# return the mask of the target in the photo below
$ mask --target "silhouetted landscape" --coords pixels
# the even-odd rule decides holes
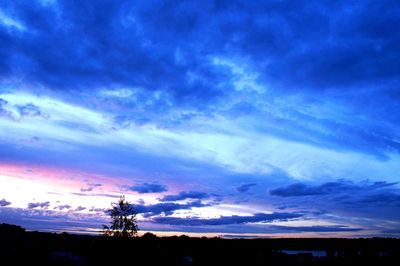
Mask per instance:
[[[33,232],[29,232],[19,226],[7,224],[0,224],[0,265],[122,265],[175,265],[317,265],[397,265],[400,261],[400,239],[390,238],[336,239],[234,239],[210,238],[194,238],[186,236],[158,237],[151,233],[147,233],[140,237],[126,238],[80,235]]]
[[[15,1],[0,1],[0,266],[27,265],[105,265],[109,266],[148,265],[352,265],[400,265],[400,0],[323,1],[319,0],[216,0],[200,1],[156,0],[152,1],[124,0],[55,0]]]

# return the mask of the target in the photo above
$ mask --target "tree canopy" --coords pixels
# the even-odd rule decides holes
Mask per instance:
[[[103,225],[103,235],[107,236],[124,237],[132,237],[137,236],[138,227],[137,224],[136,213],[133,207],[129,202],[125,200],[125,196],[121,196],[117,203],[111,203],[112,207],[108,212],[111,218],[110,226]]]

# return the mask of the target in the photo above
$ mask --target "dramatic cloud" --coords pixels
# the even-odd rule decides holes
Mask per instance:
[[[210,195],[208,193],[195,191],[183,191],[178,194],[174,195],[167,195],[161,198],[160,201],[178,201],[188,199],[205,199],[210,197]]]
[[[30,213],[49,211],[51,202],[52,211],[43,215],[67,215],[74,212],[85,220],[88,213],[100,217],[113,200],[124,194],[132,202],[137,202],[137,210],[152,229],[182,230],[180,226],[164,223],[159,215],[187,215],[193,224],[233,222],[227,226],[237,234],[257,228],[258,232],[274,230],[297,234],[302,232],[267,228],[254,222],[239,222],[245,214],[257,212],[253,219],[269,218],[263,215],[283,210],[297,214],[309,211],[312,215],[298,217],[303,226],[343,225],[343,229],[360,228],[365,230],[348,232],[347,236],[393,232],[400,227],[399,186],[400,160],[400,73],[400,31],[400,4],[392,0],[338,1],[334,3],[316,0],[250,1],[239,0],[225,1],[61,1],[0,1],[0,187],[0,195],[17,208],[27,207]],[[206,225],[184,230],[209,232]],[[329,227],[313,227],[316,233]],[[11,216],[10,207],[1,210]],[[163,218],[177,224],[172,216]],[[220,220],[204,219],[219,216]],[[77,211],[77,205],[87,210]]]
[[[130,190],[135,191],[141,194],[148,193],[158,193],[167,191],[167,187],[164,185],[163,185],[156,183],[142,183],[144,184],[137,185],[130,187]]]
[[[0,202],[0,207],[4,207],[12,204],[11,203],[11,202],[8,201],[4,199],[1,199]]]
[[[246,192],[250,190],[250,188],[256,185],[255,183],[245,183],[247,184],[243,184],[236,188],[236,190],[243,193],[244,192]]]
[[[260,222],[267,223],[275,221],[286,221],[288,220],[302,217],[304,215],[297,213],[276,213],[268,214],[262,213],[258,213],[251,216],[236,216],[238,215],[230,216],[222,216],[218,218],[205,219],[199,218],[188,218],[166,217],[157,217],[152,219],[155,223],[175,225],[194,226],[200,226],[209,225],[213,226],[224,225],[237,224],[256,223]]]
[[[47,202],[40,202],[32,203],[28,203],[28,209],[34,209],[36,208],[47,209],[50,205],[49,201],[45,201]]]
[[[395,34],[398,5],[393,1],[369,1],[359,4],[345,2],[331,5],[317,1],[299,1],[294,4],[290,1],[246,3],[241,1],[200,3],[195,2],[181,3],[120,3],[110,2],[93,5],[89,0],[77,3],[57,2],[51,8],[33,4],[25,5],[15,2],[3,6],[12,12],[13,20],[35,31],[35,35],[21,34],[2,28],[2,35],[5,59],[1,69],[3,76],[23,76],[27,79],[50,87],[63,88],[77,87],[81,88],[97,86],[117,82],[122,86],[172,89],[176,97],[194,96],[200,98],[208,98],[223,94],[219,89],[226,83],[224,71],[213,66],[196,51],[209,55],[220,53],[231,54],[235,53],[252,60],[261,71],[264,79],[268,77],[274,85],[284,88],[335,88],[396,77],[396,59],[399,55],[393,44],[399,40],[399,34]],[[20,46],[11,45],[18,35]],[[100,22],[103,30],[96,32]],[[262,66],[268,58],[270,64]],[[178,75],[185,70],[187,75]],[[333,38],[336,42],[329,42],[329,38]],[[49,16],[55,12],[59,16]],[[308,8],[313,5],[312,13]],[[85,35],[85,42],[80,41]]]

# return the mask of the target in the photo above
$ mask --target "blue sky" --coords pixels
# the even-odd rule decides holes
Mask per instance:
[[[17,223],[34,230],[94,232],[109,220],[103,211],[122,194],[137,208],[140,229],[165,234],[183,233],[197,235],[290,236],[350,237],[369,236],[399,236],[400,232],[400,55],[399,44],[400,4],[395,1],[68,1],[43,0],[39,1],[0,1],[0,222]]]

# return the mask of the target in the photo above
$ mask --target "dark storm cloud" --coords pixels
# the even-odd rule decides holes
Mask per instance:
[[[303,214],[295,213],[274,213],[268,214],[262,213],[258,213],[251,216],[240,216],[236,215],[232,216],[222,216],[218,218],[205,219],[201,218],[188,218],[166,217],[157,217],[152,219],[155,223],[175,225],[192,226],[209,226],[220,225],[241,224],[262,222],[285,221],[292,219],[299,218],[303,216]]]
[[[374,121],[385,118],[390,124],[400,120],[398,112],[387,112],[399,108],[399,101],[393,101],[394,96],[399,95],[399,81],[398,74],[400,53],[396,45],[400,41],[399,26],[399,6],[396,1],[370,1],[356,2],[340,1],[333,3],[305,1],[222,1],[196,2],[154,1],[146,2],[124,1],[77,1],[58,1],[53,4],[44,5],[39,2],[27,4],[17,1],[1,3],[4,14],[22,25],[22,30],[11,30],[5,25],[0,26],[0,75],[11,80],[22,80],[28,84],[39,84],[66,94],[79,91],[84,97],[103,88],[136,88],[138,99],[115,99],[111,101],[126,108],[153,110],[157,114],[181,105],[188,105],[211,115],[217,110],[213,101],[233,94],[236,74],[226,66],[215,64],[214,57],[229,58],[241,65],[243,60],[260,74],[256,81],[272,89],[276,95],[301,93],[312,103],[325,90],[329,96],[342,101],[360,111],[368,113]],[[301,112],[290,112],[291,119],[276,118],[277,128],[267,128],[266,132],[280,137],[329,148],[361,151],[386,160],[390,157],[383,151],[400,151],[400,147],[392,127],[379,124],[368,125],[309,116]],[[158,118],[148,112],[134,115],[120,114],[115,116],[115,121],[118,126],[142,125]],[[231,114],[257,112],[257,108],[251,104],[243,103],[232,109]],[[175,117],[161,117],[162,126],[179,124],[188,117],[179,115]],[[154,97],[153,92],[164,92],[163,97]],[[103,99],[105,106],[110,101]],[[0,114],[5,112],[0,106]],[[319,126],[309,126],[310,122]],[[75,100],[80,97],[71,96]]]
[[[178,194],[174,195],[167,195],[161,198],[160,201],[178,201],[188,199],[205,199],[210,197],[210,195],[208,193],[195,191],[183,191]]]
[[[264,67],[264,78],[281,87],[294,89],[303,88],[320,90],[362,84],[366,81],[371,82],[389,78],[397,78],[400,52],[395,48],[400,39],[400,33],[394,33],[399,25],[399,4],[395,1],[367,1],[350,3],[343,1],[329,3],[318,1],[278,1],[259,2],[250,4],[234,1],[225,5],[220,9],[226,15],[218,23],[225,26],[221,39],[231,37],[229,43],[237,50],[255,59],[262,64],[268,59],[269,64]]]
[[[142,184],[136,185],[129,188],[131,190],[137,192],[141,194],[148,193],[157,193],[164,192],[168,190],[166,186],[161,184],[155,183],[144,183]]]
[[[206,100],[224,92],[215,85],[221,84],[219,69],[211,66],[203,56],[190,54],[196,49],[201,47],[187,45],[186,36],[169,36],[159,41],[152,30],[157,22],[153,21],[145,14],[147,7],[131,1],[116,2],[104,1],[96,2],[96,6],[90,1],[71,2],[67,1],[59,1],[55,5],[44,7],[39,4],[5,3],[3,7],[9,15],[27,27],[27,32],[16,33],[8,31],[6,27],[0,27],[0,38],[4,57],[1,65],[0,72],[3,76],[17,76],[33,83],[37,82],[54,89],[83,90],[88,87],[121,86],[140,87],[167,91],[173,96],[180,99],[191,98]],[[185,60],[177,60],[176,50],[180,45],[187,46],[182,54],[187,54]],[[153,10],[151,16],[162,16],[163,10]],[[158,3],[165,6],[173,3]]]
[[[26,27],[26,31],[17,33],[0,27],[3,59],[0,66],[2,76],[17,76],[55,88],[80,88],[118,84],[130,86],[162,89],[179,98],[192,97],[202,100],[222,95],[224,85],[231,83],[224,71],[211,65],[207,60],[207,55],[221,54],[251,58],[269,82],[295,88],[333,88],[365,82],[377,82],[383,79],[397,78],[399,52],[396,45],[400,39],[397,29],[399,25],[399,6],[396,1],[376,1],[323,3],[319,1],[275,1],[261,2],[235,1],[185,2],[165,1],[138,2],[128,1],[97,1],[95,6],[91,1],[59,1],[53,5],[44,6],[38,3],[29,5],[16,1],[1,4],[5,13]]]

